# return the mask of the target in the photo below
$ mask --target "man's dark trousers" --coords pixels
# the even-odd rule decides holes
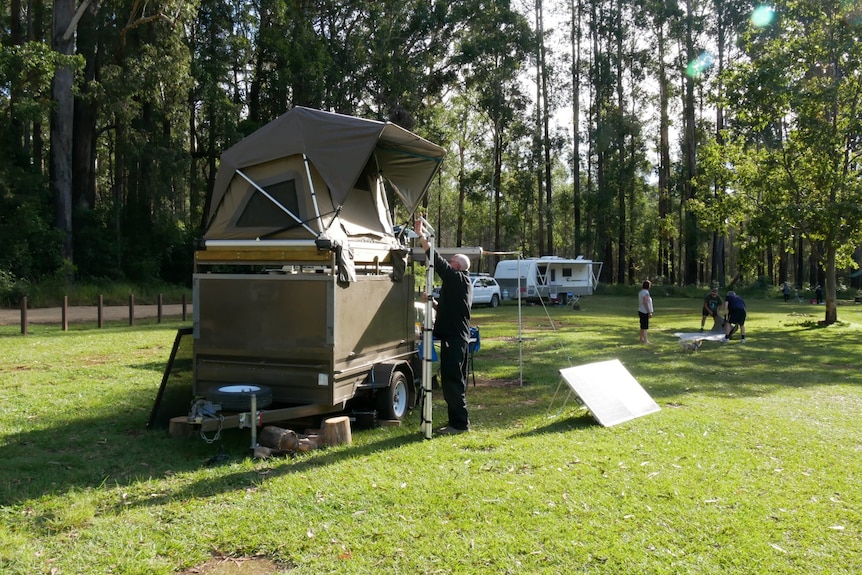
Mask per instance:
[[[467,366],[468,352],[468,341],[458,337],[441,340],[441,355],[440,359],[441,373],[441,386],[448,409],[449,427],[462,430],[469,428],[469,422],[466,401]]]

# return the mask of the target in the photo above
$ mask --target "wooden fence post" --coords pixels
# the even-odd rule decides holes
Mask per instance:
[[[23,296],[20,301],[21,319],[21,333],[26,336],[28,332],[27,311],[27,297]]]
[[[184,292],[182,295],[182,321],[185,322],[187,318],[186,307],[186,295]]]
[[[129,325],[132,326],[134,325],[134,295],[130,293],[129,298]]]
[[[64,295],[63,301],[62,314],[62,331],[68,331],[68,296]]]
[[[163,295],[159,292],[157,303],[157,323],[162,323],[163,309]]]
[[[100,294],[98,297],[97,308],[97,318],[98,328],[103,328],[104,324],[103,305],[103,295]]]

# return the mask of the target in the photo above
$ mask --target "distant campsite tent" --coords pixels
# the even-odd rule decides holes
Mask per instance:
[[[343,245],[369,243],[395,248],[399,243],[394,236],[384,180],[411,215],[417,209],[442,161],[444,149],[394,124],[305,108],[296,107],[253,133],[223,153],[206,213],[204,240],[207,246],[226,242],[240,244],[252,241],[315,240],[325,237]]]

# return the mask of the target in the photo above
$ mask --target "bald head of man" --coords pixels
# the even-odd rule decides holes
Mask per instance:
[[[468,272],[470,267],[470,260],[466,255],[462,254],[456,254],[451,257],[449,262],[451,266],[459,271]]]

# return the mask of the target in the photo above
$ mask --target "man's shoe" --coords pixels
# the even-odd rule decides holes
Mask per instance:
[[[456,435],[468,432],[470,429],[460,429],[449,426],[447,426],[437,430],[440,435]]]

